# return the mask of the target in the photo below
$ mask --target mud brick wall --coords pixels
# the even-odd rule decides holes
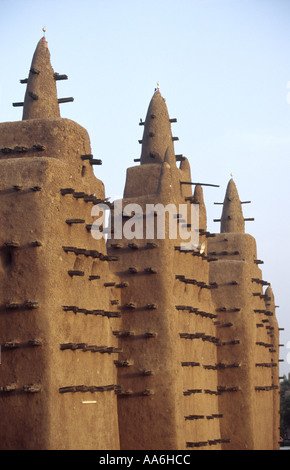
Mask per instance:
[[[18,449],[63,450],[86,449],[117,450],[275,450],[279,448],[279,328],[275,312],[275,302],[270,282],[263,280],[255,239],[246,233],[242,206],[234,181],[230,179],[223,204],[220,233],[209,233],[202,185],[192,182],[190,165],[186,157],[175,154],[171,125],[177,119],[171,119],[159,88],[155,92],[149,105],[145,121],[140,121],[143,131],[140,165],[128,168],[123,198],[118,206],[107,202],[103,183],[94,176],[93,167],[102,163],[93,157],[88,132],[76,123],[60,116],[59,104],[73,98],[57,99],[56,80],[66,78],[53,71],[46,39],[42,37],[36,48],[27,79],[21,81],[27,84],[23,103],[13,103],[23,107],[23,121],[0,124],[0,333],[1,358],[0,379],[0,446],[1,450]],[[112,209],[112,225],[102,233],[98,213],[92,208],[101,203]],[[174,208],[173,219],[178,230],[174,237],[170,230],[172,220],[166,214],[164,236],[159,232],[160,208]],[[181,228],[197,235],[185,248]],[[130,211],[127,204],[138,204],[141,214]],[[124,231],[130,225],[132,235],[129,239]],[[122,233],[117,222],[120,215]],[[148,204],[153,205],[149,217]]]
[[[173,266],[176,277],[173,293],[178,313],[178,330],[181,340],[179,348],[182,368],[183,390],[184,397],[183,401],[185,425],[183,430],[187,450],[220,450],[222,442],[220,432],[220,422],[223,416],[219,411],[217,382],[218,364],[218,338],[215,324],[217,316],[211,298],[212,290],[218,288],[216,283],[210,284],[209,279],[209,268],[210,258],[207,254],[207,238],[209,234],[206,227],[206,213],[201,186],[196,186],[192,202],[199,205],[199,219],[200,243],[204,250],[196,249],[190,251],[176,250]]]
[[[2,229],[0,234],[1,258],[0,340],[2,355],[0,382],[0,443],[2,449],[115,449],[119,447],[116,394],[117,382],[114,360],[118,355],[118,342],[112,331],[119,315],[112,303],[113,299],[104,284],[115,278],[111,273],[104,240],[96,241],[89,232],[93,220],[91,209],[96,200],[105,198],[103,184],[94,176],[91,161],[91,148],[87,132],[74,122],[56,117],[31,119],[29,111],[24,121],[0,124],[0,151],[1,197],[0,216]],[[37,80],[44,80],[49,67],[42,68],[43,53],[48,61],[47,48],[41,41],[32,65],[38,65]],[[38,97],[33,104],[52,99],[53,93]]]
[[[221,437],[230,436],[231,442],[223,445],[223,449],[254,449],[254,401],[255,397],[254,382],[255,367],[254,358],[256,349],[255,342],[256,328],[252,297],[251,267],[239,255],[219,254],[225,251],[233,253],[239,245],[239,253],[241,253],[242,243],[238,243],[238,237],[242,234],[219,234],[210,240],[209,253],[218,253],[218,260],[210,264],[210,281],[218,283],[219,288],[211,292],[216,307],[215,311],[217,315],[217,329],[221,344],[218,348],[218,363],[222,364],[218,373],[219,405],[220,413],[224,414],[221,423]],[[243,245],[246,251],[252,248],[253,239],[249,238]]]
[[[220,448],[219,417],[218,410],[215,331],[208,277],[208,261],[200,255],[200,251],[193,250],[185,252],[181,249],[181,239],[169,240],[167,225],[165,239],[109,240],[109,254],[118,253],[119,261],[113,265],[125,286],[121,292],[122,330],[118,333],[122,351],[118,365],[118,382],[122,387],[118,400],[118,408],[121,449],[175,449]],[[190,186],[184,185],[180,182],[191,182],[190,169],[187,159],[183,158],[177,169],[169,116],[162,94],[158,91],[154,94],[148,109],[142,141],[141,166],[128,168],[123,203],[124,212],[128,203],[138,203],[145,213],[146,204],[173,204],[178,208],[180,203],[187,205],[188,213],[194,200]],[[186,222],[176,214],[179,224]]]
[[[240,200],[233,180],[230,180],[226,193],[221,222],[221,232],[209,240],[209,255],[216,257],[216,261],[210,264],[210,280],[218,283],[219,289],[212,291],[218,317],[217,328],[221,342],[218,352],[219,362],[223,364],[218,375],[218,386],[221,394],[219,400],[220,411],[224,417],[221,423],[221,435],[231,435],[231,442],[223,444],[223,449],[229,450],[266,449],[271,450],[276,447],[273,436],[274,422],[277,418],[277,404],[274,412],[273,397],[277,393],[278,367],[277,350],[273,344],[272,331],[273,314],[265,306],[265,301],[270,300],[264,292],[264,286],[270,284],[263,280],[259,264],[255,239],[244,232],[244,220]],[[278,329],[275,324],[276,335]]]
[[[269,322],[266,327],[268,330],[268,334],[270,338],[270,341],[273,345],[270,350],[271,354],[271,368],[271,380],[273,399],[273,450],[280,450],[279,440],[280,442],[280,391],[279,368],[279,347],[281,347],[280,342],[279,325],[276,316],[276,309],[273,291],[271,285],[266,288],[265,295],[265,304]]]

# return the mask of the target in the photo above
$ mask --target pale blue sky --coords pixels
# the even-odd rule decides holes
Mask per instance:
[[[12,108],[12,102],[23,100],[25,88],[18,80],[27,76],[34,50],[45,26],[54,71],[69,75],[69,81],[58,82],[58,97],[74,96],[75,102],[61,105],[62,117],[73,119],[86,128],[90,136],[94,157],[103,159],[103,165],[95,170],[96,175],[105,183],[106,196],[114,199],[122,195],[127,167],[133,165],[133,159],[140,157],[140,146],[137,140],[142,138],[142,128],[138,124],[140,118],[144,118],[157,81],[168,106],[170,116],[178,119],[177,124],[173,124],[173,133],[181,139],[175,143],[176,152],[187,156],[191,164],[193,181],[218,184],[220,188],[205,188],[209,230],[219,229],[211,220],[220,216],[220,207],[213,205],[214,201],[221,202],[232,172],[242,200],[251,200],[253,204],[244,206],[245,217],[255,217],[255,222],[247,223],[247,231],[256,237],[259,258],[264,260],[263,278],[271,282],[279,309],[277,314],[281,328],[285,327],[280,342],[286,345],[290,341],[289,282],[290,254],[288,248],[290,225],[289,215],[290,209],[290,106],[287,102],[287,95],[290,91],[290,0],[53,0],[0,0],[0,21],[1,41],[0,122],[20,120],[22,108]],[[286,362],[281,364],[281,374],[290,372],[286,357],[290,349],[281,348],[281,356]]]

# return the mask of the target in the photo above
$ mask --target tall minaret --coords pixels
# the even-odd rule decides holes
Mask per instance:
[[[273,449],[273,403],[271,374],[274,369],[268,367],[270,360],[272,345],[267,336],[266,326],[269,321],[265,307],[265,295],[263,291],[263,286],[269,284],[262,279],[262,273],[258,266],[261,262],[257,258],[256,240],[245,232],[245,221],[239,196],[233,179],[231,179],[226,190],[221,220],[221,232],[214,237],[209,239],[208,248],[209,255],[214,256],[217,260],[210,264],[210,280],[217,283],[219,288],[211,292],[218,316],[217,323],[217,329],[220,340],[220,345],[218,349],[218,361],[220,365],[218,377],[220,395],[219,400],[220,411],[223,415],[221,422],[221,437],[231,435],[231,443],[224,443],[223,450],[244,450]]]
[[[118,291],[111,297],[105,285],[115,280],[109,269],[110,258],[106,254],[105,240],[95,240],[90,231],[94,218],[91,214],[92,206],[105,198],[103,183],[94,176],[92,154],[88,132],[75,122],[60,118],[53,71],[45,38],[41,38],[37,46],[30,70],[24,104],[23,121],[0,123],[0,174],[1,180],[0,229],[0,303],[1,307],[0,324],[1,362],[0,393],[0,449],[72,450],[77,449],[119,449],[116,392],[118,387],[114,361],[118,356],[118,341],[112,333],[119,315],[114,306],[118,300]]]
[[[120,276],[123,287],[121,294],[121,329],[116,331],[122,351],[118,364],[118,384],[122,387],[118,399],[118,408],[121,449],[156,449],[160,450],[197,449],[219,449],[221,444],[220,438],[217,387],[217,348],[209,282],[207,253],[201,250],[199,236],[197,245],[183,251],[183,237],[181,229],[193,228],[199,218],[198,211],[190,218],[193,202],[200,210],[204,226],[206,222],[201,188],[196,189],[195,198],[192,194],[190,168],[187,158],[176,155],[173,143],[177,138],[172,137],[171,122],[165,101],[158,88],[150,102],[144,126],[141,156],[141,165],[128,168],[123,201],[123,238],[109,240],[109,253],[118,255],[119,259],[113,266]],[[126,237],[126,228],[133,221],[141,227],[141,236]],[[130,204],[138,205],[143,211],[137,218],[138,207],[130,207],[136,214],[126,213]],[[178,230],[171,237],[170,222],[175,222]],[[165,218],[164,237],[157,229]],[[149,237],[147,228],[151,222],[154,228]],[[169,215],[171,207],[171,218],[162,217],[166,209]],[[181,159],[180,167],[175,163]]]
[[[230,233],[228,232],[245,233],[245,223],[243,215],[242,206],[236,186],[232,177],[228,184],[224,201],[223,206],[221,221],[221,233]]]
[[[142,143],[141,164],[156,163],[160,163],[164,162],[166,152],[169,147],[173,151],[172,131],[171,133],[170,119],[165,101],[160,92],[159,87],[154,94],[149,105],[146,117]]]
[[[57,95],[56,82],[54,77],[54,73],[50,61],[50,54],[47,43],[46,38],[43,36],[38,43],[32,61],[29,74],[25,96],[23,112],[23,120],[30,119],[55,118],[60,118],[60,113]]]

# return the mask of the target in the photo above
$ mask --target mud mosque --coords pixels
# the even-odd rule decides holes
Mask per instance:
[[[155,90],[144,121],[140,122],[143,132],[141,156],[136,166],[128,168],[122,203],[122,218],[124,225],[133,215],[125,211],[129,204],[137,204],[145,210],[147,204],[184,205],[190,210],[193,204],[199,207],[199,248],[183,250],[181,240],[168,237],[167,224],[164,238],[135,238],[128,240],[122,233],[107,239],[92,237],[94,219],[92,208],[101,203],[108,203],[103,183],[94,175],[94,166],[102,163],[92,155],[88,132],[78,124],[60,116],[59,103],[70,99],[58,99],[56,81],[68,78],[53,71],[45,36],[37,44],[27,79],[21,80],[26,86],[24,102],[13,104],[24,108],[22,121],[0,123],[0,222],[1,281],[0,286],[0,333],[1,355],[0,378],[0,449],[5,450],[87,450],[279,450],[279,328],[276,317],[274,296],[270,283],[263,279],[255,238],[245,232],[243,209],[234,180],[229,181],[221,207],[220,229],[216,234],[207,231],[207,217],[202,184],[192,182],[190,165],[186,157],[176,154],[168,110],[159,88]],[[177,224],[185,224],[181,214],[175,213]],[[114,225],[109,229],[114,236]]]

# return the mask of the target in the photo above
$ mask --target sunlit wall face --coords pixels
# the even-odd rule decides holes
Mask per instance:
[[[12,108],[12,102],[23,101],[25,88],[15,77],[23,80],[28,75],[27,57],[43,34],[42,27],[46,27],[46,36],[53,59],[53,71],[68,75],[69,80],[58,82],[58,98],[73,96],[75,101],[61,105],[61,116],[77,121],[88,130],[95,158],[101,158],[104,164],[96,168],[95,173],[105,183],[106,195],[112,200],[122,197],[127,167],[135,165],[134,159],[140,158],[142,133],[143,129],[138,125],[141,117],[144,121],[148,103],[158,82],[171,112],[171,118],[178,118],[172,130],[179,139],[175,144],[175,153],[184,155],[190,160],[193,180],[219,184],[219,189],[208,188],[204,195],[207,208],[209,231],[219,230],[213,220],[220,218],[220,207],[213,202],[222,202],[227,183],[232,173],[239,189],[241,199],[253,201],[244,210],[246,218],[255,218],[254,222],[246,222],[246,231],[256,238],[258,245],[258,257],[264,261],[263,270],[264,279],[271,282],[279,308],[277,314],[280,326],[286,328],[281,334],[281,357],[285,362],[281,364],[281,376],[289,371],[287,343],[290,339],[290,322],[288,312],[288,267],[290,255],[284,248],[288,242],[290,191],[289,187],[290,115],[290,68],[289,55],[290,33],[289,25],[290,3],[282,0],[179,0],[149,0],[145,3],[128,0],[82,0],[50,0],[1,0],[0,23],[2,38],[7,38],[5,46],[0,49],[1,74],[0,87],[0,122],[21,120],[22,108]]]

